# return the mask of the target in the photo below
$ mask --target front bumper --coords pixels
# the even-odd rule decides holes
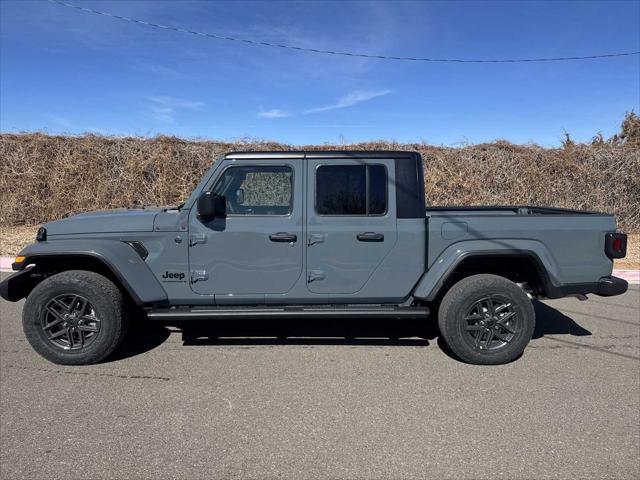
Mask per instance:
[[[3,280],[5,281],[0,282],[0,295],[3,299],[8,300],[10,299],[9,290],[9,286],[7,281],[8,279]]]
[[[14,302],[26,297],[34,285],[32,274],[34,273],[33,269],[29,268],[14,273],[5,279],[0,284],[0,297],[6,300]]]

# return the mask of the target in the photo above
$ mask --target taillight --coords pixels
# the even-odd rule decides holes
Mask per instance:
[[[623,250],[622,249],[622,239],[618,238],[614,238],[613,243],[613,250],[614,252]]]
[[[626,257],[627,239],[627,235],[622,233],[607,233],[605,239],[605,252],[609,258],[613,259],[622,258]]]

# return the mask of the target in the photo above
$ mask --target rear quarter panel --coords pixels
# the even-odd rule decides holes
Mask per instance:
[[[416,288],[415,297],[426,298],[447,272],[463,257],[474,252],[522,251],[535,254],[544,266],[552,284],[558,286],[569,284],[597,282],[600,277],[610,275],[613,267],[613,261],[606,256],[604,249],[605,233],[616,230],[615,218],[611,215],[591,214],[532,215],[469,213],[442,211],[428,217],[428,246],[427,261],[428,269]]]

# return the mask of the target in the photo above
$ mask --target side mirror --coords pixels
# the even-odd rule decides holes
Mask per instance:
[[[224,196],[216,195],[209,191],[202,193],[197,202],[198,214],[203,221],[208,221],[217,218],[224,217],[226,214],[226,200]]]

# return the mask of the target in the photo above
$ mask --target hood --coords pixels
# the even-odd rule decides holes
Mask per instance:
[[[155,217],[163,209],[159,208],[145,208],[135,209],[120,209],[100,211],[84,213],[76,215],[63,219],[50,222],[44,225],[47,230],[47,235],[74,234],[111,233],[153,231],[154,221]]]

